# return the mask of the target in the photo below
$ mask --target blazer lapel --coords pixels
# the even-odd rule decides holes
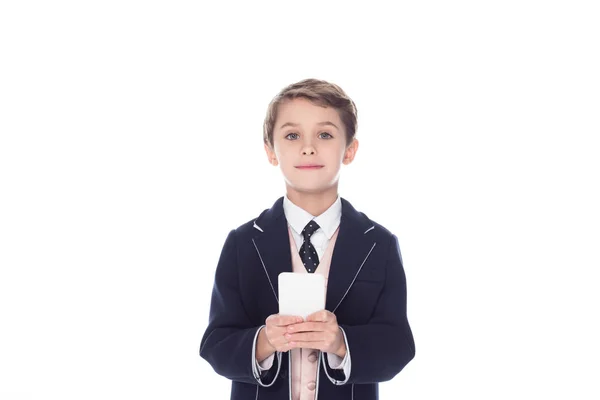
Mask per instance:
[[[281,272],[292,272],[292,264],[287,222],[283,210],[283,197],[280,197],[271,208],[267,210],[254,222],[255,234],[252,239],[257,252],[260,258],[262,266],[271,286],[269,290],[273,291],[273,299],[278,305],[278,277]]]
[[[331,264],[329,274],[326,301],[326,309],[332,312],[335,312],[354,282],[364,263],[371,253],[376,244],[371,235],[366,234],[373,228],[373,225],[367,217],[357,212],[348,201],[342,198],[342,213],[338,235],[333,251]]]

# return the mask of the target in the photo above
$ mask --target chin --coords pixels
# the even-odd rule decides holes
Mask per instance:
[[[314,194],[323,193],[329,191],[336,186],[334,185],[320,185],[316,186],[300,185],[290,185],[290,188],[294,190],[299,193]]]

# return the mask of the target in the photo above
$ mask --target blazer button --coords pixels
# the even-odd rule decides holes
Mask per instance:
[[[315,352],[313,352],[309,354],[308,359],[310,362],[314,363],[317,359],[317,353]]]
[[[312,381],[307,384],[307,387],[310,391],[314,391],[316,385],[314,381]]]

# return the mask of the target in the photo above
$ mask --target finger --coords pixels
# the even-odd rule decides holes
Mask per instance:
[[[277,351],[282,352],[289,351],[292,347],[291,343],[286,341],[275,346]]]
[[[312,322],[327,322],[332,319],[335,318],[335,315],[327,310],[322,310],[308,316],[305,321]]]
[[[303,322],[287,326],[287,332],[300,332],[319,331],[323,331],[327,329],[327,323],[319,322]]]
[[[279,351],[282,347],[287,345],[289,341],[288,340],[284,335],[284,332],[279,332],[279,333],[271,331],[271,332],[267,334],[269,342],[269,343]]]
[[[286,326],[288,325],[297,323],[302,322],[302,318],[297,316],[292,316],[276,314],[273,314],[267,318],[266,323],[271,325],[278,326]]]
[[[283,352],[286,352],[290,350],[293,346],[290,341],[282,335],[281,334],[281,338],[278,342],[278,343],[277,347],[276,345],[277,351]]]
[[[324,341],[325,338],[322,332],[301,332],[303,333],[286,334],[285,337],[287,341],[291,343],[302,342],[317,342]]]
[[[343,346],[343,339],[340,345],[340,340],[336,338],[335,334],[331,332],[311,332],[309,333],[293,334],[298,336],[290,337],[290,346],[293,348],[307,348],[320,350],[326,352],[330,352],[337,351],[342,343]]]

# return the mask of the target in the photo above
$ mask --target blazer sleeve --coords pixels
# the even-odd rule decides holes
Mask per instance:
[[[340,325],[346,334],[348,345],[352,350],[352,371],[346,383],[360,384],[381,382],[390,380],[402,370],[415,356],[415,345],[412,333],[407,318],[407,305],[406,280],[399,246],[397,237],[393,233],[385,268],[385,284],[369,323],[365,325]]]
[[[253,384],[260,383],[261,378],[268,380],[275,377],[255,377],[252,360],[254,341],[257,331],[262,326],[253,326],[246,312],[240,296],[237,249],[236,240],[236,231],[232,230],[227,237],[220,256],[216,270],[211,300],[208,326],[202,338],[200,346],[200,356],[210,363],[216,373],[232,380]]]

